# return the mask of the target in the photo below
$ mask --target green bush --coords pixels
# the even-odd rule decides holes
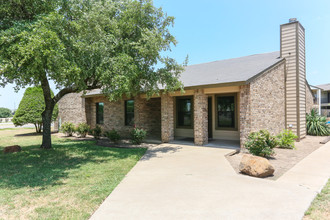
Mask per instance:
[[[12,117],[12,113],[10,109],[6,108],[0,107],[0,118],[7,118]]]
[[[86,137],[86,136],[90,130],[90,126],[86,123],[79,123],[77,127],[76,128],[76,132],[79,136],[83,138]]]
[[[254,132],[250,133],[247,140],[245,144],[245,148],[252,154],[258,156],[267,157],[271,156],[275,153],[273,149],[278,145],[276,137],[272,136],[267,130],[261,130],[258,132]]]
[[[294,140],[298,138],[291,130],[283,130],[278,136],[277,134],[278,143],[278,147],[281,148],[285,148],[294,149],[295,147],[294,142],[296,141]]]
[[[142,142],[145,138],[147,134],[147,131],[143,129],[135,128],[131,131],[131,140],[132,144],[136,144],[138,145],[142,143]]]
[[[111,141],[115,143],[118,143],[121,138],[118,132],[114,129],[113,129],[110,131],[105,132],[105,136],[109,138],[110,140]]]
[[[101,137],[102,131],[101,127],[97,125],[96,126],[93,130],[92,128],[92,135],[93,135],[95,139],[99,139]]]
[[[69,122],[64,122],[61,126],[61,131],[67,135],[68,136],[72,136],[72,135],[75,131],[75,127],[73,123]]]
[[[313,109],[312,109],[310,114],[307,114],[306,117],[307,134],[309,135],[318,136],[329,136],[330,134],[330,129],[329,125],[326,124],[327,120],[326,117],[318,115],[318,114],[317,110]]]

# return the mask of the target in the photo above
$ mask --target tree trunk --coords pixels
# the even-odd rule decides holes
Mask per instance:
[[[48,109],[46,108],[42,114],[43,126],[43,135],[41,148],[45,149],[49,149],[52,148],[51,137],[51,123],[53,110],[53,106],[50,106],[52,107]]]
[[[39,123],[38,126],[38,133],[41,133],[42,123]]]
[[[65,88],[60,91],[56,96],[52,98],[51,93],[51,91],[47,77],[46,72],[45,72],[43,77],[41,81],[41,86],[43,90],[43,94],[45,103],[45,109],[43,113],[42,114],[42,122],[40,126],[40,129],[42,125],[43,127],[43,135],[41,148],[46,149],[50,149],[52,148],[51,139],[51,125],[53,110],[55,106],[56,103],[65,95],[73,92],[77,92],[80,91],[76,88]],[[95,82],[95,85],[88,86],[87,89],[88,90],[100,88],[100,86],[98,86]]]
[[[36,133],[41,133],[41,129],[42,123],[36,123],[34,124],[36,131]]]
[[[45,109],[42,114],[42,115],[43,135],[41,148],[46,149],[50,149],[52,148],[51,137],[51,125],[52,115],[55,104],[54,100],[51,96],[51,91],[48,80],[47,81],[46,73],[45,75],[41,82],[41,86],[43,90],[44,99],[45,103]]]
[[[38,130],[37,123],[34,123],[35,129],[36,129],[36,133],[38,133]]]

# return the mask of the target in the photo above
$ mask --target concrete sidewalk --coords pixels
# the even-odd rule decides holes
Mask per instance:
[[[315,196],[323,187],[330,175],[330,142],[308,156],[276,181],[255,178],[236,174],[224,156],[234,150],[227,149],[163,144],[148,150],[146,154],[129,173],[93,215],[90,219],[301,219]]]

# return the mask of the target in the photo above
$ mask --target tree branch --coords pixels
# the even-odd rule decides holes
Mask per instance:
[[[71,93],[75,93],[81,91],[77,88],[71,87],[67,87],[69,88],[65,88],[61,90],[55,95],[53,99],[55,105],[64,95]],[[94,85],[88,86],[86,90],[98,89],[102,87],[92,84]]]

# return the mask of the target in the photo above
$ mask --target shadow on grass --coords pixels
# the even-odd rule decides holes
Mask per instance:
[[[42,133],[33,132],[32,133],[28,133],[16,134],[13,136],[18,137],[33,136],[42,136],[43,133],[41,132]],[[54,131],[52,132],[50,133],[53,134],[57,133],[58,132]]]
[[[0,187],[19,188],[28,186],[29,187],[43,187],[63,184],[62,181],[69,175],[69,171],[76,169],[87,163],[100,163],[111,160],[118,160],[127,158],[133,156],[142,156],[146,150],[141,148],[131,149],[107,148],[96,146],[93,141],[84,142],[68,140],[61,140],[53,143],[53,149],[49,150],[40,149],[38,145],[29,146],[23,147],[22,151],[18,153],[8,154],[0,154]]]

